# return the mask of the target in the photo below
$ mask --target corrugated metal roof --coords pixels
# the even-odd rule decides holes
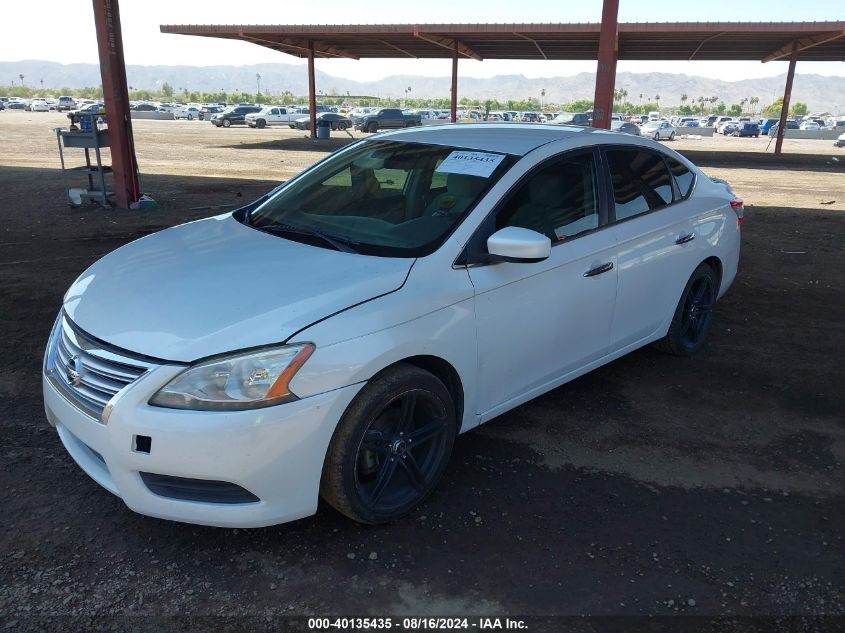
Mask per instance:
[[[296,57],[306,57],[312,44],[317,58],[449,58],[456,46],[461,57],[477,59],[548,60],[591,60],[597,58],[601,23],[548,24],[392,24],[370,25],[161,25],[160,32],[249,41]],[[798,48],[797,58],[802,61],[845,61],[845,21],[825,22],[747,22],[619,23],[618,28],[618,55],[620,60],[766,60],[789,58],[793,45]]]

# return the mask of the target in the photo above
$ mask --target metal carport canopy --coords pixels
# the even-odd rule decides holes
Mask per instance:
[[[307,57],[311,44],[317,58],[451,58],[455,47],[461,57],[476,59],[547,60],[592,60],[597,58],[601,23],[551,24],[415,24],[351,25],[161,25],[161,32],[168,33],[244,40],[299,57]],[[763,62],[790,57],[793,43],[797,43],[799,61],[842,61],[845,56],[845,21],[825,22],[694,23],[618,23],[618,60],[758,60]]]

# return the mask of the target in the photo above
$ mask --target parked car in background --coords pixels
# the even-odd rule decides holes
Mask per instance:
[[[757,138],[761,132],[759,125],[757,123],[747,122],[739,122],[736,129],[733,133],[734,136],[743,137],[750,137]]]
[[[585,112],[583,113],[561,113],[555,116],[550,122],[554,124],[563,125],[581,126],[588,127],[592,124],[592,112]]]
[[[522,112],[519,116],[519,122],[538,123],[540,122],[540,114],[536,112]]]
[[[105,114],[105,108],[103,103],[99,103],[93,102],[94,103],[89,103],[75,110],[68,112],[66,116],[75,124],[80,122],[80,115],[85,115],[96,114],[101,116]]]
[[[299,107],[293,106],[271,106],[262,108],[259,112],[248,113],[245,118],[246,124],[250,127],[262,129],[268,126],[283,125],[293,127],[293,123],[299,118],[303,116],[303,112]]]
[[[59,96],[57,103],[57,111],[67,111],[71,110],[76,109],[77,105],[75,100],[69,96]]]
[[[382,129],[391,129],[418,126],[422,124],[421,119],[419,114],[404,114],[400,109],[394,108],[383,108],[354,120],[354,127],[359,130],[372,133]]]
[[[352,120],[338,113],[330,112],[323,112],[317,114],[316,118],[318,127],[323,123],[328,125],[333,130],[349,130],[353,125]],[[310,115],[304,117],[300,114],[298,118],[289,126],[301,130],[310,130]]]
[[[786,130],[795,129],[800,129],[800,127],[796,120],[788,119],[786,121],[785,128]],[[779,122],[777,122],[770,127],[768,132],[768,136],[773,137],[777,135],[777,131],[779,127]]]
[[[471,126],[434,126],[379,135],[345,147],[242,209],[173,227],[125,245],[91,265],[68,289],[48,339],[41,380],[46,418],[77,466],[138,513],[170,520],[229,527],[261,527],[314,515],[321,497],[344,516],[369,525],[391,522],[412,512],[432,493],[446,470],[457,436],[634,350],[653,343],[667,353],[688,358],[703,348],[718,310],[713,309],[737,278],[743,205],[724,182],[712,179],[682,156],[647,139],[605,131],[547,126],[530,131],[508,123]],[[117,509],[105,502],[94,521],[103,523]],[[492,514],[501,500],[491,493],[484,501]],[[543,510],[521,499],[520,513]],[[708,376],[713,364],[701,363],[699,371]],[[438,514],[442,498],[425,511]]]
[[[193,119],[201,120],[201,111],[199,107],[193,106],[188,106],[183,108],[175,110],[173,113],[175,119],[180,119],[195,120]]]
[[[245,124],[245,118],[247,114],[258,112],[262,110],[261,106],[247,105],[230,106],[219,113],[211,115],[210,123],[218,127],[224,127],[228,128],[232,125],[241,125]]]
[[[21,101],[10,101],[6,105],[7,109],[12,110],[25,110],[26,106],[25,102]]]
[[[634,123],[616,120],[612,120],[610,129],[613,131],[620,132],[637,136],[641,136],[641,129]]]
[[[42,99],[33,99],[29,105],[29,111],[34,112],[50,112],[50,107],[46,100]]]
[[[799,129],[804,130],[819,130],[820,126],[817,122],[812,120],[808,120],[800,124]]]
[[[6,101],[2,100],[0,100],[0,111],[5,110],[6,108]]]
[[[641,127],[641,136],[647,137],[656,140],[666,139],[670,140],[674,140],[676,133],[675,127],[667,121],[658,121],[650,120]]]
[[[739,121],[731,120],[720,123],[715,132],[725,135],[725,136],[733,134],[739,126]]]
[[[205,105],[200,108],[200,114],[199,116],[200,120],[206,120],[210,118],[213,114],[217,114],[221,112],[225,109],[223,106]]]
[[[688,128],[696,128],[701,127],[701,124],[699,120],[686,120],[681,127]]]
[[[779,119],[777,118],[766,118],[762,120],[760,125],[762,134],[767,134],[770,128],[774,125],[778,123]]]
[[[845,147],[845,133],[842,133],[837,139],[834,143],[834,146],[839,147]]]

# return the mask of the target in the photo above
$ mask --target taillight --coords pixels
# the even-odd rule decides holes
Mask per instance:
[[[730,205],[733,210],[737,216],[737,224],[740,228],[742,226],[744,213],[744,204],[743,199],[735,198],[730,201]]]

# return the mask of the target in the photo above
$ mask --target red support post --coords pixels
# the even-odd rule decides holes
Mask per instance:
[[[783,100],[778,127],[775,148],[775,155],[780,155],[782,151],[783,140],[790,102],[797,57],[797,46],[794,42],[790,58]]]
[[[128,87],[124,60],[118,0],[93,0],[93,6],[105,107],[114,182],[115,204],[120,208],[126,208],[140,197],[140,188],[129,107]]]
[[[316,98],[315,79],[314,48],[313,41],[308,41],[308,77],[309,99],[310,129],[310,135],[312,139],[316,137]]]
[[[603,5],[598,55],[592,124],[593,127],[606,129],[610,127],[613,105],[613,99],[618,52],[618,10],[619,0],[604,0]]]
[[[451,93],[451,103],[450,107],[451,113],[451,122],[455,123],[457,119],[457,86],[458,64],[458,46],[457,41],[454,44],[452,59]]]

